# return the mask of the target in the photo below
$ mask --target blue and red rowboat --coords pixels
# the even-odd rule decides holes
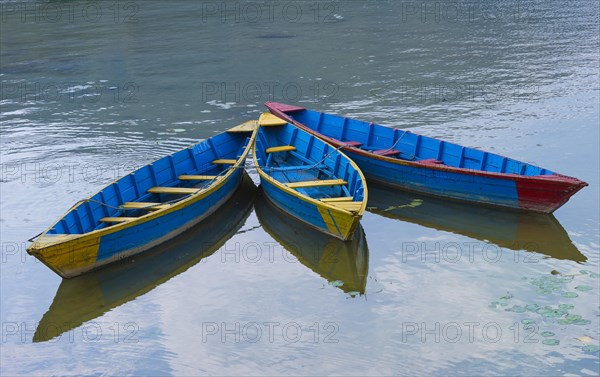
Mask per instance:
[[[355,163],[334,147],[312,135],[268,113],[264,113],[260,116],[258,133],[253,151],[254,163],[260,176],[262,186],[267,198],[283,211],[321,231],[343,240],[350,240],[366,208],[367,198],[367,191],[363,175]]]
[[[588,184],[573,177],[561,175],[540,167],[498,155],[409,132],[376,124],[309,110],[299,107],[267,101],[266,106],[276,116],[326,141],[336,147],[341,147],[360,168],[368,179],[390,186],[431,195],[481,204],[512,208],[542,213],[551,213],[564,204],[573,195]]]
[[[27,251],[65,279],[73,277],[123,258],[145,251],[178,235],[201,221],[214,212],[230,198],[242,182],[244,163],[256,136],[256,120],[241,125],[151,163],[115,181],[94,195],[77,203],[60,219],[36,238]]]

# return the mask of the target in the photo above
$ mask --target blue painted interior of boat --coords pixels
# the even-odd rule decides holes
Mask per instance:
[[[342,185],[297,188],[296,191],[316,199],[335,197],[353,197],[353,201],[362,201],[364,196],[364,187],[358,172],[351,163],[340,154],[335,152],[335,148],[330,145],[290,124],[274,127],[260,127],[257,137],[257,159],[264,171],[276,180],[283,183],[335,179],[343,179],[348,184]],[[295,150],[270,153],[266,153],[267,147],[294,146]]]
[[[490,172],[512,174],[527,176],[550,175],[555,173],[549,170],[516,160],[488,152],[409,132],[362,121],[309,110],[303,110],[287,114],[299,122],[324,135],[345,142],[356,142],[358,148],[379,154],[383,154],[387,157],[410,161],[422,161],[454,167]]]
[[[127,202],[142,202],[163,203],[184,199],[188,195],[160,194],[147,193],[151,187],[159,187],[202,188],[211,184],[215,180],[179,180],[179,175],[211,175],[216,176],[223,175],[231,166],[227,164],[214,164],[213,160],[224,159],[239,159],[251,138],[245,133],[230,133],[224,132],[201,142],[162,158],[131,173],[112,183],[86,201],[80,203],[61,218],[48,233],[53,234],[81,234],[111,226],[111,224],[98,221],[104,217],[135,217],[149,213],[144,209],[122,209],[118,207]]]

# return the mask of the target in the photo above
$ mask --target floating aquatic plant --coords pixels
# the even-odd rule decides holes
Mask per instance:
[[[542,344],[547,345],[553,346],[561,344],[560,343],[560,341],[556,339],[546,339],[542,341]]]
[[[597,345],[587,345],[581,348],[585,352],[592,353],[596,353],[600,351],[600,347]]]
[[[519,305],[513,305],[513,307],[504,310],[507,311],[519,313],[522,313],[526,311],[526,308]]]
[[[578,297],[578,294],[574,292],[563,292],[562,295],[562,297],[569,298],[574,298]]]

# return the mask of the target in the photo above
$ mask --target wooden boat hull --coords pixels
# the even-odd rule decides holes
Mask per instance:
[[[331,283],[336,283],[336,287],[353,296],[365,293],[368,273],[368,246],[364,232],[359,223],[351,242],[343,242],[307,226],[302,222],[288,216],[287,213],[272,205],[265,193],[261,191],[255,203],[255,210],[259,221],[265,231],[278,242],[301,263]]]
[[[45,342],[103,315],[114,308],[136,299],[176,276],[186,271],[217,251],[242,227],[250,214],[257,188],[245,172],[241,186],[219,210],[207,219],[170,242],[165,243],[135,257],[135,264],[128,260],[117,262],[110,268],[101,269],[72,279],[63,279],[49,308],[40,320],[33,336],[33,342]]]
[[[284,189],[267,179],[261,177],[261,186],[268,197],[268,200],[282,211],[322,232],[327,233],[337,238],[350,241],[359,222],[360,217],[345,213],[341,211],[336,211],[313,202],[305,200],[294,193]]]
[[[344,152],[355,161],[369,180],[400,189],[456,200],[543,213],[551,213],[567,202],[570,197],[588,184],[583,181],[505,157],[408,132],[378,125],[273,102],[267,102],[266,106],[275,115],[327,141],[337,147],[343,147]],[[364,149],[365,145],[377,145],[380,150]],[[396,151],[401,158],[384,154]]]
[[[242,181],[244,161],[253,143],[256,132],[252,132],[244,144],[229,146],[243,148],[243,152],[230,168],[223,168],[223,174],[211,180],[207,187],[187,190],[195,192],[184,199],[164,206],[160,209],[135,218],[123,217],[126,221],[108,227],[99,223],[99,213],[104,213],[110,219],[118,219],[123,212],[122,207],[130,196],[134,203],[144,203],[138,199],[154,195],[148,187],[163,184],[176,189],[182,170],[199,169],[214,171],[216,164],[205,162],[203,158],[209,157],[209,161],[214,159],[213,153],[217,153],[212,149],[217,138],[224,139],[222,148],[231,142],[221,134],[196,145],[155,162],[156,166],[165,166],[163,170],[151,164],[113,183],[91,198],[79,203],[68,211],[63,218],[48,229],[28,248],[28,252],[37,258],[62,277],[70,278],[101,267],[123,258],[143,252],[175,237],[208,217],[227,201],[239,186]],[[192,163],[184,159],[194,155]],[[240,143],[245,139],[241,138],[236,143]]]
[[[266,136],[269,132],[260,127],[253,151],[254,162],[261,179],[261,185],[269,200],[275,205],[293,217],[323,232],[343,240],[350,240],[366,207],[367,192],[362,174],[356,165],[343,154],[324,142],[290,124],[283,123],[279,125],[279,143],[286,144],[285,148],[292,146],[295,151],[286,151],[282,153],[295,153],[290,159],[302,159],[306,163],[305,167],[320,165],[326,170],[333,173],[335,178],[343,177],[348,183],[341,185],[349,189],[353,210],[346,209],[339,205],[327,203],[296,188],[288,187],[292,182],[281,182],[282,178],[296,177],[307,174],[312,176],[318,186],[322,168],[307,169],[303,167],[296,170],[277,171],[282,167],[267,166],[271,160],[266,151],[281,148],[270,144],[276,139],[270,140]],[[342,171],[346,172],[341,175],[337,176]],[[283,169],[291,167],[286,165]]]

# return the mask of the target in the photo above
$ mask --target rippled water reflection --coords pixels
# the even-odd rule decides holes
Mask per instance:
[[[453,17],[457,4],[389,1],[369,2],[285,2],[269,17],[252,23],[243,9],[222,17],[223,2],[118,2],[118,17],[112,3],[41,2],[23,18],[23,2],[0,3],[1,111],[1,298],[2,337],[1,368],[2,375],[77,374],[191,375],[206,374],[480,375],[598,374],[599,362],[599,151],[599,10],[596,2],[530,1],[459,3],[461,13]],[[589,185],[552,216],[505,213],[370,187],[370,204],[355,242],[345,245],[315,234],[281,215],[250,186],[210,221],[150,253],[75,280],[63,281],[25,253],[26,240],[41,231],[74,203],[114,179],[157,158],[251,118],[257,117],[265,100],[288,102],[404,128],[531,162],[588,181]],[[76,11],[56,22],[34,9]],[[304,12],[295,22],[279,13],[287,5]],[[95,22],[79,14],[84,6],[104,11]]]

